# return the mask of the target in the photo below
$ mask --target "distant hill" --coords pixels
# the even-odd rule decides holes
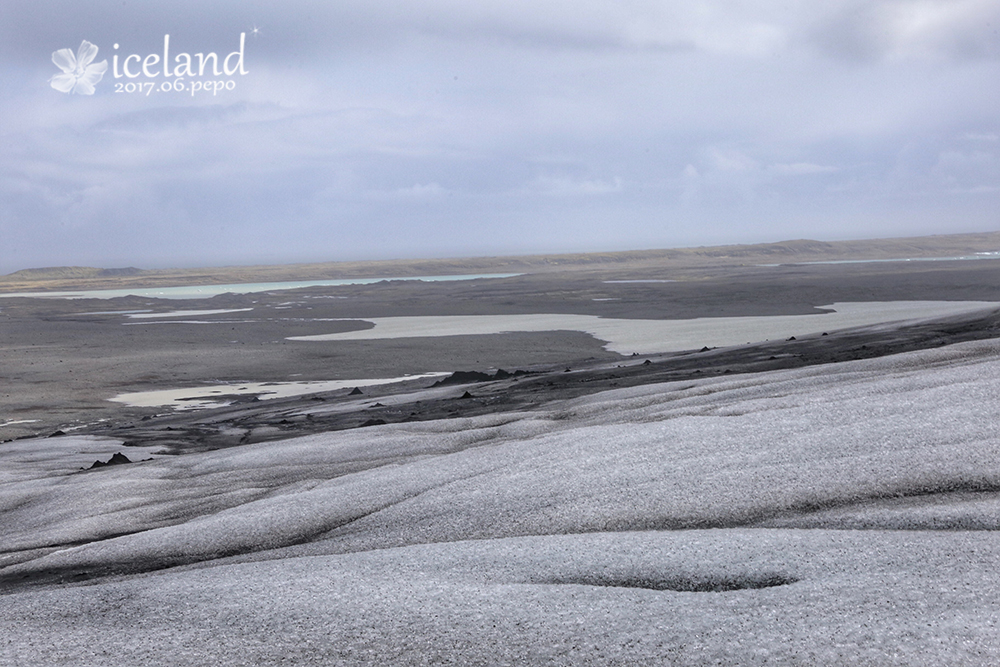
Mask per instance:
[[[115,268],[108,269],[91,267],[46,267],[20,270],[0,277],[0,281],[11,282],[47,280],[62,280],[104,278],[130,276],[137,276],[143,274],[144,270],[135,267]]]
[[[918,237],[840,241],[792,240],[773,243],[564,254],[428,259],[407,259],[250,266],[232,266],[186,269],[160,269],[72,267],[54,267],[22,270],[0,277],[0,294],[28,291],[102,289],[358,278],[382,278],[494,273],[537,273],[572,270],[598,271],[649,268],[677,270],[724,265],[744,265],[825,261],[955,257],[1000,251],[1000,231]]]

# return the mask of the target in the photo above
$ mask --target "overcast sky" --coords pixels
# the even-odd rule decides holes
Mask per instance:
[[[67,265],[155,267],[631,249],[816,238],[825,240],[1000,230],[1000,3],[995,0],[670,0],[327,0],[123,1],[3,0],[0,26],[0,274],[28,267]],[[178,55],[216,52],[221,60],[238,49],[244,32],[243,73],[167,78],[152,58],[149,78],[133,60],[127,77],[121,64],[128,55],[163,55],[164,34],[169,34],[171,67]],[[53,51],[78,48],[84,39],[99,47],[91,67],[107,59],[108,68],[90,96],[53,89]],[[233,81],[216,95],[159,88]]]

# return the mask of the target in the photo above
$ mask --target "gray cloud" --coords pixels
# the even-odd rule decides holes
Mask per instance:
[[[979,1],[785,2],[457,2],[316,2],[112,3],[14,2],[0,27],[0,69],[8,88],[0,104],[0,272],[51,264],[169,265],[625,248],[812,237],[837,238],[995,229],[1000,193],[996,3]],[[116,93],[110,70],[91,97],[65,95],[48,88],[52,52],[87,39],[100,46],[98,60],[119,53],[158,53],[167,32],[176,52],[230,51],[255,27],[245,40],[247,74],[220,95]]]
[[[837,3],[829,14],[816,20],[809,32],[811,39],[829,54],[861,61],[884,59],[947,58],[962,60],[1000,59],[1000,6],[990,0],[883,0],[872,2],[860,1]]]

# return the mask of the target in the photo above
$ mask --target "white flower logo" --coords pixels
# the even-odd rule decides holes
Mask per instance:
[[[52,53],[52,62],[61,69],[64,73],[55,75],[49,80],[52,87],[60,92],[93,95],[95,91],[94,87],[102,78],[108,66],[106,59],[98,63],[91,64],[98,52],[98,47],[84,39],[75,57],[71,49],[65,48]]]

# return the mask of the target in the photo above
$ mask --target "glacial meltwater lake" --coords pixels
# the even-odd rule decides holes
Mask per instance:
[[[73,299],[81,299],[90,298],[107,299],[130,296],[171,299],[188,299],[209,298],[226,293],[243,294],[297,289],[311,287],[375,284],[384,281],[421,281],[428,282],[457,281],[514,277],[522,274],[513,273],[509,274],[472,274],[408,277],[385,277],[326,280],[249,283],[163,287],[41,292],[0,293],[0,297],[56,298]]]
[[[324,334],[290,336],[287,340],[316,342],[498,334],[516,332],[581,331],[605,342],[605,349],[627,355],[632,353],[649,354],[697,349],[704,346],[723,347],[805,335],[848,328],[914,320],[945,317],[999,308],[999,302],[961,301],[894,301],[890,302],[839,302],[818,307],[823,311],[812,314],[776,316],[707,317],[688,319],[622,319],[574,314],[469,315],[345,318],[345,321],[362,321],[374,324],[372,328]]]

